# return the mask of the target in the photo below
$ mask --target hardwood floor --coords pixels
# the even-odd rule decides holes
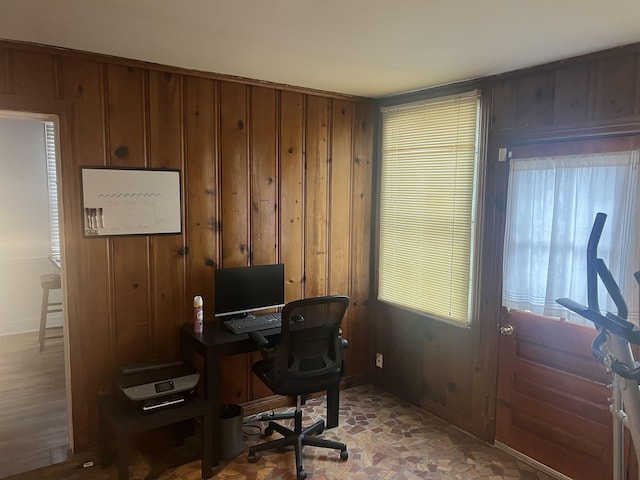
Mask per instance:
[[[68,421],[65,385],[63,339],[46,340],[44,352],[39,352],[38,332],[0,336],[0,479],[9,476],[65,461],[68,457]]]

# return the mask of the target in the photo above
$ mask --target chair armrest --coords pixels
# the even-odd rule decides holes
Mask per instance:
[[[268,340],[260,333],[258,332],[250,332],[248,334],[251,339],[256,345],[259,349],[269,344]]]
[[[270,360],[273,358],[275,350],[275,346],[269,343],[269,341],[259,332],[251,332],[248,334],[251,339],[256,345],[264,360]]]
[[[340,336],[338,336],[339,341],[342,348],[342,352],[348,348],[348,340]],[[344,361],[344,354],[343,352],[343,357],[341,365],[341,376],[344,375],[345,368]]]

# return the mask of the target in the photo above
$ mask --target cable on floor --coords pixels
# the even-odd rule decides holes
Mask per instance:
[[[259,422],[266,421],[263,416],[275,415],[274,409],[269,411],[261,412],[251,415],[247,417],[243,420],[243,434],[249,436],[257,436],[262,434],[264,430],[262,426]]]

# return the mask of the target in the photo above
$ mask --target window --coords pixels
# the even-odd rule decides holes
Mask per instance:
[[[382,146],[379,230],[379,266],[378,299],[441,319],[468,325],[471,317],[473,265],[474,261],[475,216],[478,170],[478,133],[480,103],[479,92],[475,91],[459,95],[382,109]]]
[[[50,244],[50,258],[60,267],[60,242],[59,221],[58,208],[57,185],[56,162],[56,140],[55,123],[48,121],[44,121],[47,179],[49,210]]]
[[[556,303],[557,298],[566,297],[587,305],[586,268],[586,249],[589,236],[597,212],[608,214],[597,255],[604,259],[620,287],[629,307],[629,319],[637,323],[638,302],[634,287],[633,273],[640,263],[637,246],[639,222],[638,176],[639,150],[584,154],[558,154],[546,157],[532,156],[511,158],[504,248],[502,304],[509,308],[524,310],[551,317],[563,317],[575,322],[593,326],[593,324]],[[616,308],[602,286],[599,290],[599,303],[604,310],[616,312]]]

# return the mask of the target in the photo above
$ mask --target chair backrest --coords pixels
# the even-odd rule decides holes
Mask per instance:
[[[276,354],[276,360],[277,376],[293,378],[310,378],[333,374],[341,374],[343,362],[343,347],[341,334],[341,323],[350,301],[349,297],[336,295],[308,298],[295,301],[286,304],[282,311],[282,328],[281,337]]]

